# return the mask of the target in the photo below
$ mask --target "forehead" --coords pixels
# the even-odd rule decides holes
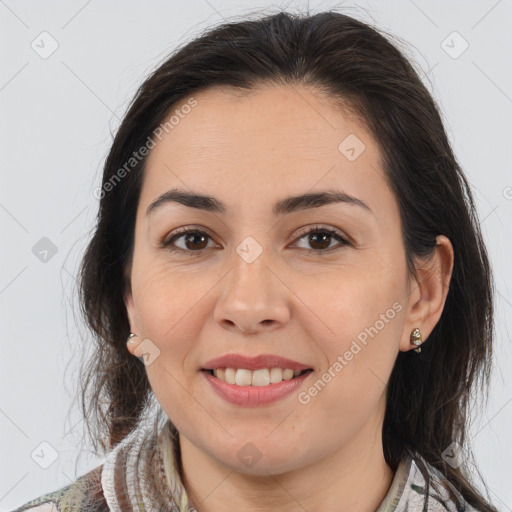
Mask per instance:
[[[166,131],[148,156],[140,205],[148,204],[158,195],[173,187],[186,188],[218,197],[228,204],[257,207],[282,197],[284,193],[297,194],[320,188],[337,188],[368,201],[390,199],[381,164],[379,149],[364,125],[331,98],[303,86],[271,86],[245,91],[222,88],[211,88],[192,95],[196,103],[192,108],[182,108],[191,101],[186,98],[174,106],[163,121],[174,114],[172,127]]]

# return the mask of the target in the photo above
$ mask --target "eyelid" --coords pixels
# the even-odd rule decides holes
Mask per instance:
[[[181,236],[197,232],[203,233],[213,240],[213,236],[210,234],[208,229],[202,226],[196,225],[187,225],[173,230],[171,234],[164,236],[162,240],[158,243],[159,247],[168,249],[169,245],[172,245],[170,241],[177,239]],[[187,252],[194,252],[198,253],[204,250],[204,249],[197,251],[184,251]],[[180,248],[176,248],[176,251],[180,251]]]
[[[342,231],[332,226],[328,225],[317,225],[311,226],[307,226],[300,229],[298,234],[294,235],[296,241],[311,233],[322,232],[328,233],[330,236],[338,238],[339,242],[337,246],[332,247],[328,249],[319,250],[309,249],[304,249],[310,252],[322,254],[332,252],[343,246],[353,246],[353,242],[351,238]]]
[[[317,250],[313,249],[302,249],[309,252],[322,254],[332,252],[344,246],[353,246],[353,240],[341,230],[329,225],[321,225],[317,224],[303,227],[294,236],[294,243],[311,233],[320,232],[324,232],[334,237],[338,238],[338,245],[330,248]],[[212,237],[206,228],[196,225],[190,225],[178,228],[171,233],[171,235],[165,237],[158,243],[159,247],[175,252],[185,253],[190,255],[195,254],[202,254],[207,248],[200,249],[195,251],[182,249],[178,247],[173,246],[173,241],[185,235],[198,232],[206,235],[210,240],[214,241],[213,235]],[[174,248],[169,249],[170,245]]]

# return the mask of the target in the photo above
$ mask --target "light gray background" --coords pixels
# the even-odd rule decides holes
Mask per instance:
[[[225,18],[276,5],[294,9],[306,6],[306,2],[284,3],[207,0],[164,2],[77,0],[65,2],[0,0],[0,105],[1,175],[0,200],[1,246],[0,287],[1,340],[0,451],[0,509],[9,510],[41,494],[62,487],[103,461],[84,450],[77,464],[83,427],[77,410],[67,413],[73,401],[80,343],[86,341],[73,298],[77,266],[87,242],[98,206],[92,192],[100,183],[102,165],[120,118],[143,78],[177,45],[189,40],[202,29]],[[311,12],[337,7],[401,38],[423,72],[427,85],[440,104],[456,154],[472,185],[497,281],[496,322],[496,366],[488,408],[475,418],[471,433],[476,459],[498,509],[512,511],[511,460],[512,400],[510,338],[512,303],[510,262],[512,255],[510,219],[512,210],[511,133],[512,96],[511,49],[512,0],[453,1],[397,0],[351,3],[309,2]],[[44,236],[51,240],[59,252],[43,263],[31,250]],[[44,60],[30,45],[42,46],[40,33],[46,30],[58,43],[58,49]],[[50,463],[54,449],[58,459],[46,470],[35,462]],[[455,31],[470,45],[467,50],[455,59],[464,44]]]

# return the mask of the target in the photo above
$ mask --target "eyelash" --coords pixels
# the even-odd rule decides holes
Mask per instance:
[[[160,242],[159,246],[168,250],[174,253],[177,252],[185,253],[191,256],[196,255],[200,255],[206,248],[194,251],[182,249],[173,246],[173,242],[185,235],[192,234],[201,234],[206,236],[211,239],[211,237],[206,233],[196,228],[182,228],[177,231],[169,238]],[[331,235],[339,241],[341,246],[350,246],[351,244],[348,240],[347,241],[337,229],[316,226],[299,233],[296,240],[303,238],[312,233],[319,233]],[[318,250],[312,249],[305,249],[320,254],[333,251],[332,247],[327,249],[322,249]]]

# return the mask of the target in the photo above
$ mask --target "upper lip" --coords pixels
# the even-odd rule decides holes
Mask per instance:
[[[262,354],[251,357],[233,353],[224,355],[210,360],[203,365],[203,369],[210,370],[221,368],[240,368],[254,370],[265,368],[272,368],[276,367],[284,369],[303,370],[311,369],[311,367],[293,360],[279,356],[270,354]]]

